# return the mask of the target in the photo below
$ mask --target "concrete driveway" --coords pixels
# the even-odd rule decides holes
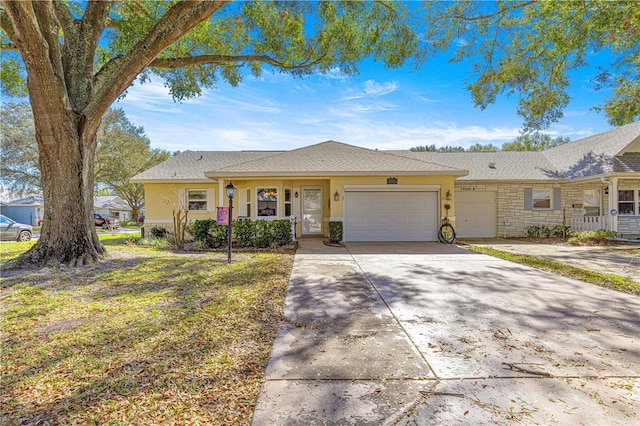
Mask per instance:
[[[452,245],[417,243],[387,244],[349,244],[347,248],[325,247],[320,240],[303,240],[296,257],[285,304],[287,321],[277,336],[253,419],[253,425],[362,424],[410,425],[453,424],[636,424],[640,414],[640,298],[635,297],[471,252]]]

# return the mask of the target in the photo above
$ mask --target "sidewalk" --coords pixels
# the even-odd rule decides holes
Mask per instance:
[[[640,282],[640,256],[629,253],[631,249],[640,249],[640,244],[617,246],[576,246],[536,243],[511,239],[462,239],[456,242],[462,245],[472,245],[491,248],[516,254],[526,255],[564,263],[580,268],[596,272],[619,275]]]

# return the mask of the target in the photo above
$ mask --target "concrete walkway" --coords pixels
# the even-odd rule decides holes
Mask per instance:
[[[286,323],[277,335],[253,419],[253,425],[379,424],[386,425],[475,424],[636,424],[640,413],[640,299],[468,251],[452,245],[429,243],[377,244],[349,244],[348,248],[325,247],[320,240],[302,240],[297,252],[285,304]]]
[[[467,239],[458,241],[463,244],[482,246],[513,253],[532,256],[564,263],[583,269],[626,277],[640,283],[640,255],[632,253],[632,249],[640,249],[640,244],[598,247],[590,246],[572,246],[557,244],[543,244],[511,239]]]

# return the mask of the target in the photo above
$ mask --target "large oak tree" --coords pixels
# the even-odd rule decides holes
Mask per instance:
[[[97,237],[90,214],[92,208],[96,136],[102,117],[113,102],[125,93],[137,78],[143,80],[153,74],[163,78],[175,100],[198,95],[204,87],[212,87],[220,77],[234,85],[239,83],[245,66],[257,75],[264,64],[295,75],[328,71],[336,67],[344,74],[356,73],[359,60],[371,56],[392,66],[399,66],[418,52],[418,36],[408,22],[403,5],[386,2],[278,2],[258,1],[233,3],[226,1],[4,1],[0,13],[2,49],[18,53],[17,59],[3,54],[3,90],[15,93],[19,90],[20,77],[25,74],[35,124],[44,199],[44,223],[40,239],[20,260],[35,263],[60,262],[79,265],[99,260],[105,252]]]

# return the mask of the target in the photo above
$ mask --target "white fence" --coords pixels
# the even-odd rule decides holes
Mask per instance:
[[[609,229],[609,216],[583,216],[585,217],[573,218],[571,222],[571,227],[574,232],[590,231],[602,229]]]

